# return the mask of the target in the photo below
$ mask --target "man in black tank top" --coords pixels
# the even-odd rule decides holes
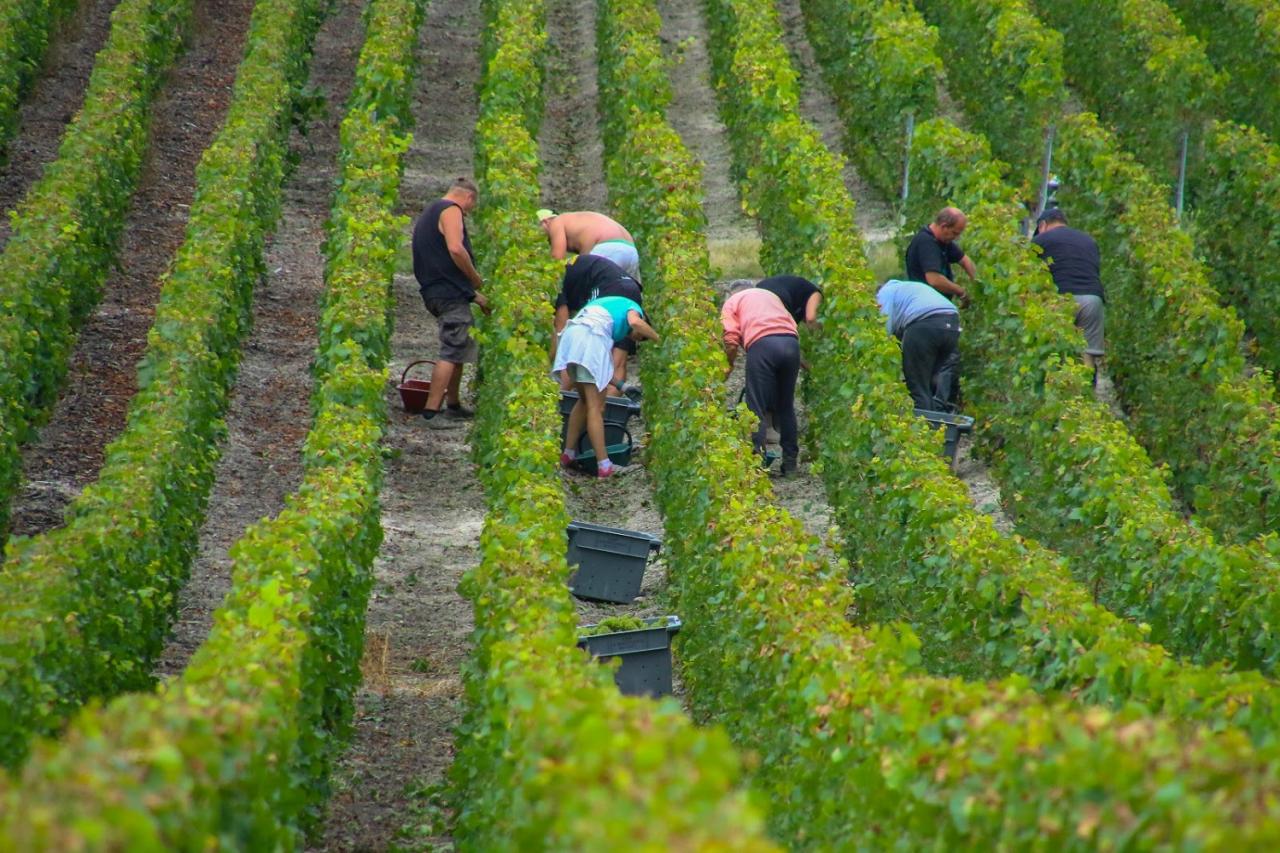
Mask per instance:
[[[473,301],[483,310],[488,310],[488,301],[479,291],[483,284],[474,264],[474,256],[465,224],[465,217],[478,203],[478,189],[470,179],[456,178],[444,197],[430,204],[416,222],[412,238],[413,268],[426,309],[437,319],[440,341],[438,358],[432,373],[431,386],[423,416],[435,428],[458,426],[457,420],[471,417],[473,413],[462,407],[459,393],[464,364],[477,362],[477,346],[469,332],[474,320],[470,306]]]

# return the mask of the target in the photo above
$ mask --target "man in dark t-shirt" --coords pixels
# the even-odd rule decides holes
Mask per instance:
[[[959,264],[971,280],[976,277],[976,269],[961,247],[955,242],[967,226],[967,217],[958,208],[948,207],[939,211],[932,223],[921,228],[910,242],[906,252],[906,279],[929,284],[954,302],[958,299],[962,306],[968,302],[968,292],[955,282],[952,265]]]
[[[474,256],[465,224],[465,217],[478,203],[478,188],[469,178],[456,178],[444,196],[428,205],[414,226],[411,243],[414,273],[426,308],[437,320],[440,344],[423,417],[433,429],[458,426],[457,420],[469,418],[474,414],[462,406],[459,395],[464,364],[477,362],[476,344],[469,334],[474,319],[470,307],[473,302],[483,310],[488,310],[488,300],[480,291],[484,283],[474,265]]]
[[[1065,212],[1056,208],[1044,212],[1037,221],[1037,234],[1032,238],[1049,264],[1049,271],[1059,292],[1072,295],[1076,305],[1074,320],[1076,326],[1082,329],[1086,340],[1084,363],[1096,369],[1097,363],[1104,354],[1104,342],[1105,296],[1100,277],[1100,252],[1096,241],[1086,233],[1068,226]]]
[[[566,267],[555,303],[554,334],[552,341],[551,357],[553,362],[560,334],[572,316],[576,315],[588,302],[603,296],[620,296],[642,305],[642,295],[639,283],[614,262],[606,257],[592,254],[583,254],[575,257]],[[608,391],[611,396],[621,395],[625,384],[627,356],[635,352],[635,342],[628,337],[614,344],[613,354],[614,376]],[[571,378],[562,376],[562,388],[572,391],[573,383]]]
[[[958,263],[972,281],[976,276],[976,267],[956,242],[967,226],[967,216],[955,207],[945,207],[937,213],[933,222],[923,227],[912,239],[906,252],[906,278],[911,281],[926,283],[962,307],[968,304],[969,297],[966,289],[955,282],[951,265]],[[960,355],[957,348],[937,371],[936,383],[938,396],[954,408],[958,398],[958,380]]]
[[[769,291],[777,295],[797,323],[804,322],[814,326],[817,320],[817,312],[822,296],[821,290],[813,282],[800,276],[788,275],[779,275],[766,278],[757,283],[756,287]]]

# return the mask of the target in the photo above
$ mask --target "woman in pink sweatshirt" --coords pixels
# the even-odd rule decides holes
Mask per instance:
[[[763,457],[766,437],[765,414],[772,411],[783,451],[782,474],[787,475],[796,471],[798,452],[798,430],[794,404],[795,387],[800,367],[800,353],[796,322],[779,297],[770,291],[754,287],[752,282],[744,280],[735,283],[722,309],[723,343],[731,371],[739,349],[746,349],[746,400],[748,407],[759,420],[752,439],[755,451]]]

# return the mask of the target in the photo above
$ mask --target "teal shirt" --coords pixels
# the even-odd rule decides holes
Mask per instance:
[[[616,342],[625,339],[630,333],[631,329],[627,317],[628,311],[633,310],[644,316],[644,312],[641,306],[633,300],[619,296],[603,296],[588,302],[586,306],[598,306],[604,308],[610,315],[613,321],[612,339]]]

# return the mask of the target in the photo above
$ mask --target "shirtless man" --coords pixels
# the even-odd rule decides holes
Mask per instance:
[[[639,281],[639,261],[633,237],[622,225],[606,215],[591,211],[576,211],[557,214],[549,209],[540,209],[537,213],[540,224],[549,236],[552,257],[558,260],[565,258],[569,251],[580,255],[591,254],[607,258],[619,266],[626,274]]]

